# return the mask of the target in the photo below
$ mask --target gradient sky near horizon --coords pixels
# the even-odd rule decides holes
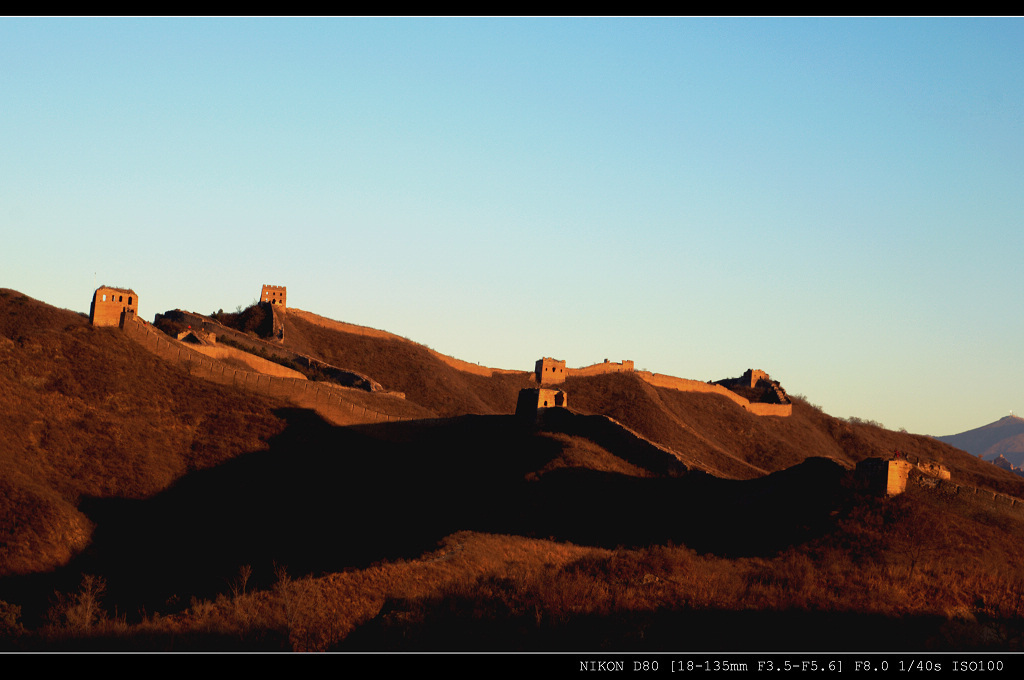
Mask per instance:
[[[566,359],[570,367],[631,358],[639,368],[705,381],[760,368],[837,417],[857,416],[916,433],[954,434],[1024,410],[1020,262],[1024,247],[1024,21],[1019,19],[407,18],[0,18],[0,284],[57,306],[87,313],[92,290],[101,283],[135,289],[145,318],[175,307],[206,313],[252,303],[264,282],[287,286],[290,305],[340,320],[387,330],[470,362],[528,371],[542,355]]]

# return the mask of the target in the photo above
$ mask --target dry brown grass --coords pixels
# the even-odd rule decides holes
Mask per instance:
[[[83,316],[54,308],[9,291],[0,292],[0,407],[6,415],[0,422],[0,487],[0,574],[23,573],[50,568],[63,563],[86,543],[92,526],[76,508],[82,497],[145,498],[165,488],[185,473],[215,465],[243,452],[264,448],[266,439],[280,430],[280,421],[271,412],[276,403],[247,393],[189,379],[184,373],[162,362],[112,328],[93,328]]]
[[[388,389],[405,393],[407,399],[429,409],[443,417],[465,414],[510,414],[514,411],[519,389],[531,385],[526,377],[514,374],[496,374],[489,378],[457,370],[442,361],[424,346],[394,336],[384,337],[342,332],[313,324],[297,316],[287,316],[285,320],[285,345],[295,350],[321,358],[325,362],[370,376]]]
[[[0,583],[0,645],[5,649],[745,649],[753,639],[772,648],[850,648],[1020,649],[1024,566],[1018,548],[1024,525],[1020,511],[913,485],[905,496],[887,500],[859,497],[837,486],[828,460],[791,467],[815,455],[846,465],[896,449],[947,465],[960,481],[1020,496],[1024,481],[933,440],[830,417],[798,398],[791,418],[758,418],[722,398],[652,387],[627,373],[567,381],[573,409],[612,416],[639,433],[736,482],[693,475],[675,479],[646,468],[618,441],[584,428],[536,432],[493,416],[343,429],[251,394],[197,381],[150,355],[114,329],[93,329],[82,316],[0,290],[0,438],[0,571],[34,576]],[[395,338],[343,334],[295,322],[286,333],[297,348],[406,392],[411,402],[440,413],[511,413],[522,376],[484,377],[456,371],[420,346]],[[840,645],[827,631],[848,630]],[[42,573],[70,561],[55,577]]]

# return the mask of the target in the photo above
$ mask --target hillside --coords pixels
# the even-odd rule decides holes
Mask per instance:
[[[850,467],[870,456],[890,456],[895,449],[951,467],[965,483],[1013,495],[1024,495],[1024,484],[990,465],[982,465],[952,448],[936,444],[932,438],[889,431],[865,423],[837,420],[798,399],[791,418],[759,417],[746,413],[724,398],[652,386],[630,373],[568,378],[565,385],[573,412],[608,415],[645,437],[676,452],[683,463],[726,478],[746,479],[795,465],[810,455],[830,457]],[[428,348],[386,332],[341,323],[292,308],[284,316],[284,345],[370,376],[388,388],[404,392],[407,399],[446,416],[468,413],[504,415],[513,411],[518,390],[535,384],[526,370],[521,373],[489,369],[459,370]]]
[[[405,393],[407,399],[430,409],[442,416],[469,414],[507,414],[513,412],[519,390],[532,384],[529,372],[495,372],[489,376],[456,369],[427,347],[388,333],[338,323],[301,310],[290,309],[284,315],[284,343],[287,347],[316,356],[329,363],[371,376],[386,388]]]
[[[835,649],[820,631],[845,620],[865,623],[863,633],[843,641],[850,649],[885,648],[896,625],[922,644],[944,649],[989,648],[992,631],[1020,645],[1024,563],[1016,548],[1024,534],[1024,513],[988,496],[912,482],[904,496],[886,500],[861,496],[846,473],[858,460],[895,451],[946,465],[957,483],[1024,498],[1024,480],[938,441],[831,417],[798,398],[791,417],[757,417],[721,395],[656,388],[630,372],[571,378],[564,383],[572,411],[554,412],[539,429],[511,415],[520,388],[531,384],[528,372],[502,372],[461,364],[405,339],[288,310],[285,321],[285,346],[381,384],[386,391],[342,390],[370,410],[404,391],[406,419],[341,427],[288,401],[210,380],[152,353],[117,328],[93,328],[84,317],[4,289],[0,293],[0,396],[8,414],[0,429],[0,649],[646,649],[683,625],[698,625],[697,649],[768,627],[772,648],[785,648],[786,635],[799,635],[803,648]]]
[[[984,460],[991,461],[1002,456],[1013,465],[1020,467],[1024,464],[1024,418],[1012,416],[1007,416],[987,425],[957,434],[935,437],[940,441],[967,452]]]
[[[176,479],[192,471],[215,466],[245,451],[262,449],[266,438],[280,431],[283,423],[272,412],[280,404],[243,392],[189,379],[183,372],[164,363],[112,328],[93,328],[85,316],[51,307],[13,291],[0,289],[0,401],[6,417],[0,420],[0,486],[0,574],[42,571],[63,563],[88,544],[93,525],[77,506],[84,497],[146,498],[168,487]]]

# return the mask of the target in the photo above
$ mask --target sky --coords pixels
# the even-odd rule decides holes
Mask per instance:
[[[0,285],[63,308],[87,313],[93,290],[101,284],[135,289],[144,319],[175,307],[205,313],[250,305],[264,283],[287,286],[289,306],[396,333],[449,355],[491,367],[528,370],[544,355],[566,360],[571,367],[632,358],[638,368],[692,379],[717,380],[757,367],[836,417],[858,417],[920,434],[949,435],[1024,411],[1020,264],[1024,245],[1024,19],[1002,18],[1,18],[0,23]]]

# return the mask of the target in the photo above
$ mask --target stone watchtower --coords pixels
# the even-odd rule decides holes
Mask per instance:
[[[743,374],[742,379],[744,383],[749,383],[749,387],[754,388],[756,387],[758,382],[762,380],[766,382],[771,382],[770,376],[765,371],[757,369],[747,369],[747,371]]]
[[[138,295],[131,289],[102,286],[95,291],[90,308],[90,322],[95,326],[116,326],[123,327],[126,319],[130,316],[136,316],[138,312]]]
[[[283,309],[286,309],[286,286],[276,286],[263,284],[262,288],[260,300],[262,302],[276,305]]]
[[[536,382],[539,384],[554,384],[563,383],[567,376],[566,361],[546,357],[536,361],[535,368]]]
[[[886,460],[879,458],[868,458],[857,463],[855,473],[868,492],[880,496],[893,496],[905,492],[909,475],[914,466],[906,460]]]
[[[516,416],[535,422],[541,420],[546,411],[553,408],[567,408],[567,396],[566,392],[554,389],[538,388],[525,388],[520,391],[516,407]]]

